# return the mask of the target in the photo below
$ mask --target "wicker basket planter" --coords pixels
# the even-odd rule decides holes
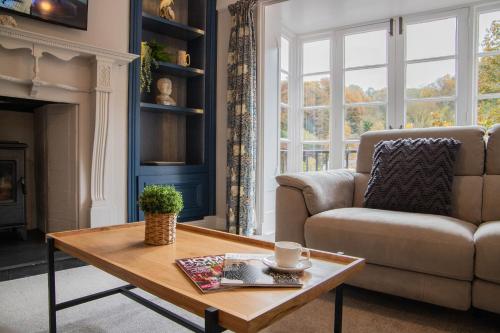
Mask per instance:
[[[145,213],[145,220],[146,224],[145,229],[145,243],[151,245],[166,245],[171,244],[175,242],[176,234],[176,228],[177,214],[169,213],[171,214],[155,213]]]
[[[151,245],[167,245],[175,242],[176,234],[176,227],[177,217],[183,208],[183,201],[182,194],[176,190],[174,186],[168,185],[146,185],[139,198],[139,205],[145,216],[145,243]]]

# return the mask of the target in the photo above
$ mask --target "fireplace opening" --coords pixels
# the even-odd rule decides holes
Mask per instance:
[[[45,233],[50,232],[69,230],[78,228],[77,157],[77,117],[74,105],[35,100],[0,97],[0,281],[43,273],[45,269]],[[57,256],[58,265],[64,267],[73,267],[81,264],[77,260],[63,255]]]

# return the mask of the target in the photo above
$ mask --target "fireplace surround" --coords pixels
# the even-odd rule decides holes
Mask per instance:
[[[0,26],[0,55],[3,59],[0,63],[0,89],[3,96],[46,101],[75,106],[76,135],[77,183],[76,191],[78,198],[78,227],[95,227],[121,223],[125,220],[118,220],[114,213],[117,209],[125,211],[126,199],[121,203],[111,200],[113,189],[118,181],[126,182],[126,179],[120,180],[114,176],[114,158],[126,143],[118,144],[110,135],[110,129],[113,125],[109,120],[112,116],[114,100],[114,92],[122,86],[119,80],[126,76],[127,66],[137,55],[111,50],[11,27]]]

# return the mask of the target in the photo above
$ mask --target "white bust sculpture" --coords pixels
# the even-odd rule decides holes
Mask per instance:
[[[156,97],[156,103],[158,104],[167,105],[171,105],[175,106],[176,102],[170,95],[172,92],[172,82],[170,79],[166,78],[162,78],[157,81],[157,88],[159,92],[159,93]]]
[[[175,20],[175,13],[172,7],[174,1],[172,0],[161,0],[160,5],[160,17],[167,19],[174,20]]]

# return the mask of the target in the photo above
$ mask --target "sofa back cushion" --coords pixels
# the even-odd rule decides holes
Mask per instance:
[[[356,171],[359,173],[370,173],[372,166],[372,159],[375,145],[380,141],[395,140],[401,138],[454,138],[462,143],[460,150],[457,155],[455,170],[455,175],[460,176],[482,176],[484,172],[485,147],[484,136],[485,132],[483,128],[476,126],[464,126],[460,127],[437,128],[415,129],[393,130],[376,131],[364,133],[361,137],[357,158],[357,164]]]
[[[486,175],[484,179],[483,202],[483,221],[496,221],[500,220],[500,140],[500,124],[496,124],[488,133],[487,149],[486,156]]]
[[[452,188],[452,208],[450,216],[479,225],[482,221],[481,209],[483,194],[483,176],[455,176]],[[370,177],[370,174],[366,173],[355,173],[355,187],[353,205],[355,207],[363,207],[364,201],[364,197]],[[498,185],[500,185],[500,176],[498,176]],[[498,213],[500,214],[500,209],[498,209]]]
[[[477,224],[482,223],[483,181],[485,153],[484,129],[477,126],[465,126],[461,127],[435,128],[421,129],[391,130],[368,132],[361,136],[358,154],[355,182],[354,205],[362,208],[364,196],[370,176],[374,146],[381,140],[395,140],[399,138],[437,138],[453,138],[463,143],[458,153],[455,168],[455,176],[452,189],[452,209],[451,216],[466,221]]]

